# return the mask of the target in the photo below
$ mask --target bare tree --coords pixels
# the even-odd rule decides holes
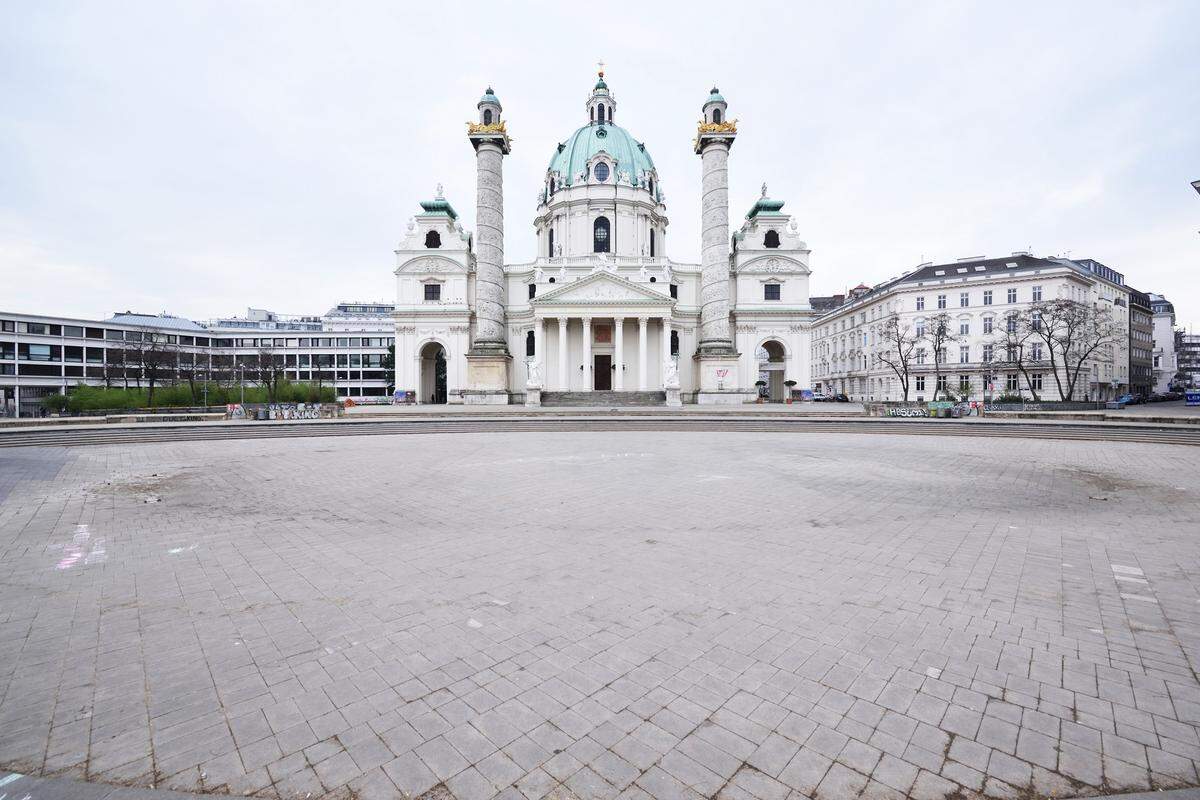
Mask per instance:
[[[1041,399],[1031,377],[1030,370],[1032,363],[1042,361],[1044,354],[1044,346],[1041,340],[1037,337],[1028,312],[1014,312],[1006,316],[1002,325],[994,331],[994,336],[991,342],[993,353],[992,363],[1005,368],[1017,370],[1021,374],[1034,402]]]
[[[934,359],[935,379],[933,394],[933,401],[938,400],[938,392],[942,384],[942,372],[944,368],[946,359],[946,349],[949,344],[958,340],[958,336],[952,328],[953,323],[948,313],[942,312],[931,317],[927,322],[927,326],[923,338],[931,344]]]
[[[875,355],[883,363],[890,368],[900,381],[904,401],[908,400],[910,384],[910,366],[913,361],[915,349],[920,340],[912,331],[909,326],[900,322],[898,315],[892,314],[884,323],[879,335],[885,347]]]
[[[253,380],[266,388],[268,395],[268,402],[272,403],[276,402],[279,384],[285,378],[284,361],[284,356],[278,353],[271,347],[264,346],[259,348],[257,352],[252,356],[252,363],[248,366]]]
[[[154,394],[156,386],[168,383],[177,376],[178,346],[169,341],[168,335],[151,329],[142,329],[136,332],[136,338],[126,346],[136,360],[138,371],[138,385],[140,389],[142,377],[147,381],[147,405],[152,406],[154,402]]]
[[[1032,336],[1044,344],[1060,397],[1063,401],[1074,399],[1081,378],[1088,363],[1102,354],[1108,354],[1123,338],[1121,327],[1114,321],[1111,308],[1106,305],[1084,303],[1068,299],[1060,298],[1033,303],[1024,321]]]

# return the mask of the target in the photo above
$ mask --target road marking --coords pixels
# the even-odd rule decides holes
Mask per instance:
[[[1157,604],[1159,602],[1155,598],[1143,595],[1122,593],[1120,597],[1127,600],[1135,600],[1145,602],[1153,603]]]
[[[1140,568],[1116,564],[1110,564],[1111,568],[1114,573],[1118,573],[1137,576],[1143,576],[1144,572]]]
[[[25,776],[19,773],[14,773],[0,779],[0,786],[4,786],[20,779]]]

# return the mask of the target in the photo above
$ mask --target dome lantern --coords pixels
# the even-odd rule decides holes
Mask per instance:
[[[600,62],[597,81],[586,103],[586,107],[589,115],[589,124],[603,125],[612,123],[614,119],[616,102],[604,78],[603,62]]]

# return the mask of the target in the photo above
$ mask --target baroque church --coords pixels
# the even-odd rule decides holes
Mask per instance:
[[[703,176],[701,264],[672,261],[665,189],[648,148],[617,122],[617,103],[601,72],[585,104],[582,125],[550,154],[533,219],[538,255],[531,263],[509,264],[504,262],[503,162],[511,147],[500,100],[490,87],[478,102],[478,121],[467,124],[477,163],[476,231],[467,231],[441,189],[408,224],[406,236],[398,249],[395,360],[398,402],[490,404],[736,404],[764,397],[775,402],[810,386],[809,250],[780,201],[762,194],[731,237],[728,204],[728,160],[737,135],[737,121],[728,118],[726,100],[715,87],[704,100],[694,145]]]

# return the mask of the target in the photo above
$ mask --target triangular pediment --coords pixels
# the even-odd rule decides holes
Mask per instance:
[[[674,303],[674,299],[607,272],[597,272],[562,286],[557,286],[553,289],[534,298],[532,302],[534,306],[557,305],[655,305],[668,306]]]

